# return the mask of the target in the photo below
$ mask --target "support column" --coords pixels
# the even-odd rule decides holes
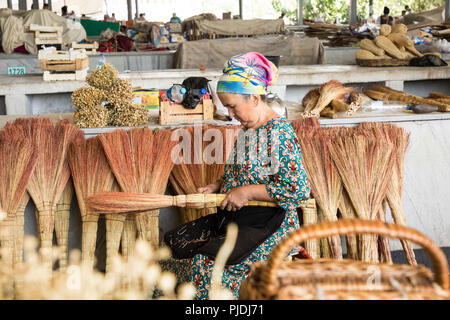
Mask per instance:
[[[10,10],[11,9],[13,8],[12,1],[13,0],[7,0],[7,6]]]
[[[239,13],[240,19],[244,20],[243,19],[243,5],[242,0],[239,0]]]
[[[298,0],[297,18],[297,25],[303,25],[303,7],[304,1],[302,0]]]
[[[28,10],[29,8],[27,6],[27,0],[19,0],[18,4],[19,6],[19,10]]]
[[[49,7],[49,10],[52,11],[52,0],[48,0],[47,2]]]
[[[369,0],[369,18],[373,16],[374,12],[373,11],[373,0]]]
[[[33,5],[34,9],[39,9],[39,0],[33,0]]]
[[[15,95],[5,95],[5,103],[6,115],[22,115],[31,114],[32,110],[30,105],[28,96],[24,94],[19,94]]]
[[[445,19],[450,19],[450,0],[446,0],[445,3],[445,14],[444,12],[445,16]]]
[[[135,18],[138,19],[139,17],[139,13],[138,0],[135,0],[135,10],[136,8]]]
[[[132,2],[131,0],[127,0],[127,6],[128,16],[128,20],[133,20],[132,13]]]
[[[350,24],[354,24],[357,23],[357,0],[351,0],[350,9]]]

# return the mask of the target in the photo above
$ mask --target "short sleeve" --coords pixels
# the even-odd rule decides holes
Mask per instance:
[[[269,176],[269,180],[266,184],[266,189],[270,197],[276,201],[284,210],[290,210],[299,207],[301,203],[310,198],[310,187],[309,187],[306,173],[302,164],[302,158],[300,145],[293,129],[287,122],[278,122],[271,127],[270,132],[270,140],[272,153],[272,158],[276,163],[273,172]]]

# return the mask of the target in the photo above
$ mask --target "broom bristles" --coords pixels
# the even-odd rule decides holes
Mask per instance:
[[[323,213],[325,221],[333,221],[337,220],[337,212],[342,189],[342,183],[337,169],[332,161],[326,142],[335,132],[334,128],[328,130],[317,128],[310,128],[303,126],[299,126],[296,133],[300,142],[302,153],[302,161],[305,167],[310,184],[312,193],[319,207]],[[331,254],[335,259],[342,259],[342,250],[339,237],[333,237],[328,239],[330,244]]]
[[[93,267],[95,249],[98,215],[91,213],[86,204],[87,197],[99,191],[108,191],[112,190],[114,182],[114,177],[104,154],[103,149],[98,137],[89,138],[87,140],[83,137],[78,137],[80,138],[73,142],[70,148],[69,161],[73,181],[82,219],[83,226],[82,249],[82,261],[88,263],[89,267]]]
[[[111,192],[99,192],[94,195],[87,198],[86,203],[87,207],[93,212],[98,214],[113,213],[136,213],[142,211],[148,211],[168,207],[174,205],[174,197],[172,196],[144,193]]]

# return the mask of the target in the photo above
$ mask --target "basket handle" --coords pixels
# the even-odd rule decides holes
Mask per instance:
[[[323,222],[311,225],[307,225],[289,234],[272,252],[268,260],[267,265],[263,272],[265,273],[262,277],[266,291],[267,293],[275,294],[277,289],[275,286],[277,274],[277,270],[290,249],[297,244],[308,240],[328,237],[338,235],[361,234],[374,234],[386,236],[392,238],[411,241],[422,246],[430,257],[436,282],[446,291],[449,287],[449,279],[447,258],[440,248],[435,245],[433,241],[418,231],[405,226],[379,221],[375,221],[355,219],[341,219],[341,220],[330,222]]]

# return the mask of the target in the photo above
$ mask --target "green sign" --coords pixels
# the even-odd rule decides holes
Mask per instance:
[[[19,67],[8,67],[8,75],[24,75],[26,72],[24,65]]]

